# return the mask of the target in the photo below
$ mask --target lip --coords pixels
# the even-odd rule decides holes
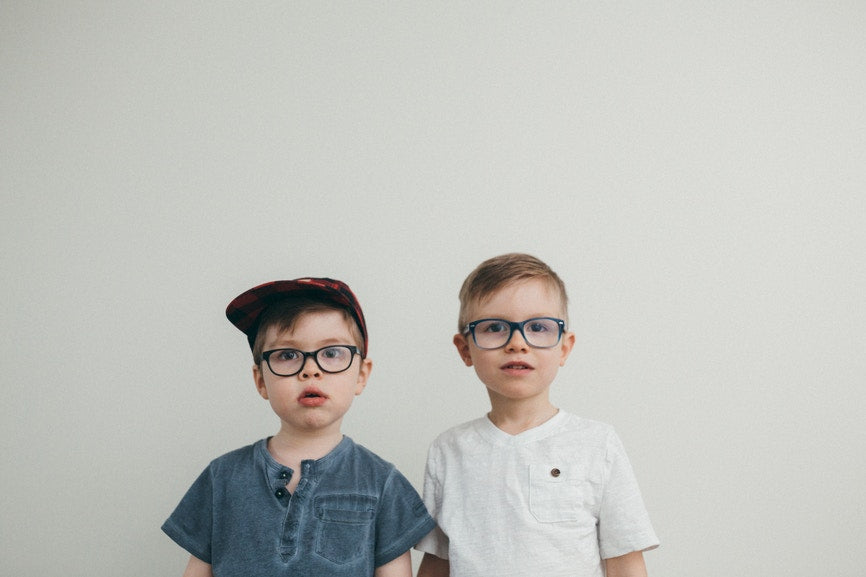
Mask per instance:
[[[524,361],[517,359],[519,360],[512,360],[500,366],[500,369],[506,372],[514,374],[518,374],[534,370],[534,367],[530,364]]]
[[[297,399],[300,405],[311,407],[315,407],[320,406],[326,402],[328,398],[321,390],[315,387],[307,387],[302,392]]]

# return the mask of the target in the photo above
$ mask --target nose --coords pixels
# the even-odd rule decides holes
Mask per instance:
[[[505,346],[506,351],[527,351],[529,347],[525,339],[521,330],[515,328]]]
[[[301,370],[298,376],[301,378],[309,378],[321,376],[321,370],[317,363],[314,355],[310,355],[305,358]]]

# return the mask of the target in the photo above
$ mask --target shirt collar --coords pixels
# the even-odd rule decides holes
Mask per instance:
[[[284,486],[293,473],[292,469],[276,461],[266,448],[270,437],[259,440],[256,444],[256,460],[265,477],[266,485],[275,487]],[[301,465],[305,470],[305,474],[315,476],[326,473],[339,463],[343,455],[352,450],[354,443],[350,437],[344,435],[339,444],[327,454],[318,460],[303,460]]]

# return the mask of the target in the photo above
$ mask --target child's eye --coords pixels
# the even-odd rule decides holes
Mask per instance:
[[[528,330],[529,332],[538,333],[547,332],[553,329],[548,324],[542,321],[537,321],[526,325],[525,330]]]
[[[277,352],[275,356],[277,360],[284,361],[292,361],[298,359],[301,354],[300,351],[295,350],[291,349],[284,349]]]
[[[339,359],[345,357],[348,351],[348,350],[343,347],[327,347],[329,348],[322,349],[319,354],[321,358],[330,359]]]
[[[481,327],[483,332],[492,333],[504,332],[510,329],[506,322],[498,321],[490,321]]]

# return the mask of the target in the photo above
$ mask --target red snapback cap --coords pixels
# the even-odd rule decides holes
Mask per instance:
[[[229,321],[246,335],[251,348],[253,347],[261,315],[268,306],[286,297],[305,296],[331,301],[349,309],[359,326],[363,340],[363,358],[367,355],[368,334],[364,317],[359,302],[349,287],[341,281],[327,278],[300,278],[293,280],[273,281],[259,285],[241,294],[231,301],[226,310],[226,315]]]

